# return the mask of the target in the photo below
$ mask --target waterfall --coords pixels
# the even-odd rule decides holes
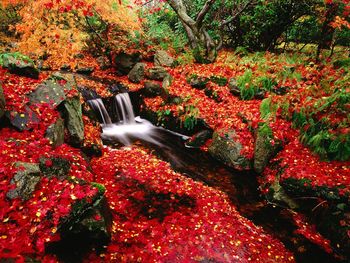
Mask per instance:
[[[162,129],[154,126],[149,122],[139,117],[135,117],[132,104],[128,93],[123,93],[115,95],[112,107],[106,107],[112,111],[112,118],[110,117],[102,100],[98,99],[89,100],[88,102],[95,112],[100,114],[103,124],[102,126],[103,132],[101,136],[105,141],[117,141],[125,145],[130,145],[133,141],[137,140],[161,147],[164,147],[164,141],[160,140],[160,133],[162,133]],[[187,140],[184,136],[175,133],[172,135],[180,136]],[[116,123],[112,123],[112,119],[116,119]],[[172,133],[169,130],[168,133]]]
[[[103,99],[98,98],[96,99],[89,100],[87,101],[90,106],[95,112],[99,112],[104,125],[107,125],[112,124],[111,118],[110,117],[108,113],[102,100]]]
[[[119,121],[124,124],[130,124],[135,123],[135,118],[133,110],[133,107],[128,93],[120,93],[122,94],[117,94],[115,97],[114,103],[115,107],[115,111]]]

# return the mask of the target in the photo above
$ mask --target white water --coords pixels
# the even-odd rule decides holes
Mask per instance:
[[[117,119],[117,123],[112,123],[112,119],[108,113],[101,99],[88,100],[89,105],[93,108],[96,113],[99,113],[103,122],[102,127],[103,132],[101,136],[103,140],[117,141],[126,146],[131,145],[136,140],[144,141],[162,147],[164,146],[159,137],[159,132],[160,128],[153,126],[150,122],[139,117],[135,117],[131,101],[128,93],[123,93],[115,96],[114,105],[114,109]],[[183,136],[183,139],[187,139],[188,137],[176,133],[170,132],[177,136]]]
[[[97,99],[89,100],[88,103],[93,109],[95,112],[99,112],[102,119],[104,125],[112,124],[111,118],[110,117],[108,113],[102,100],[103,99],[98,98]]]

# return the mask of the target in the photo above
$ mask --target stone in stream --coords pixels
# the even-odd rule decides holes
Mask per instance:
[[[17,187],[7,192],[6,197],[9,199],[21,198],[23,200],[28,200],[32,195],[37,185],[41,178],[40,173],[39,165],[34,163],[17,162],[13,165],[18,169],[10,183],[17,185],[15,186]]]
[[[173,66],[174,62],[174,60],[166,51],[162,50],[158,50],[155,52],[154,59],[154,64],[157,66],[164,66],[169,67]]]
[[[6,103],[4,95],[2,85],[0,81],[0,118],[4,115],[5,111],[5,105]]]
[[[31,59],[21,54],[17,53],[7,53],[2,55],[2,66],[9,69],[10,73],[16,74],[18,75],[37,79],[39,76],[39,72],[34,63]]]
[[[222,162],[231,167],[242,169],[249,169],[251,166],[251,162],[245,157],[240,154],[242,147],[242,145],[234,140],[235,132],[231,131],[221,136],[218,132],[214,132],[213,136],[213,140],[208,150],[211,155],[215,158]]]
[[[201,131],[192,136],[186,143],[186,146],[196,148],[203,146],[211,137],[212,139],[213,131],[208,130],[204,130],[202,131]]]
[[[268,124],[264,122],[264,124],[259,125],[258,130],[256,136],[254,151],[254,169],[257,173],[261,173],[267,165],[272,157],[276,154],[281,147],[281,142],[277,141],[274,140],[272,131]]]
[[[132,69],[129,73],[128,76],[129,80],[134,83],[140,83],[144,78],[145,73],[145,69],[146,65],[143,63],[137,63]]]

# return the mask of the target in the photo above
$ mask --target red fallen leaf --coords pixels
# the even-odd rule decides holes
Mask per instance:
[[[51,167],[53,164],[52,160],[51,159],[47,159],[45,162],[45,164],[47,167]]]

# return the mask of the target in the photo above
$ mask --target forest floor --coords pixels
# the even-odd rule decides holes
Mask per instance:
[[[89,78],[76,76],[77,85],[68,88],[69,79],[57,79],[58,86],[63,87],[63,97],[53,104],[49,93],[47,101],[31,102],[30,95],[53,74],[49,71],[42,71],[37,79],[12,74],[4,67],[0,68],[0,78],[6,104],[6,117],[1,118],[0,145],[0,258],[11,258],[21,263],[30,258],[55,263],[59,258],[48,252],[51,244],[60,241],[63,222],[74,216],[86,215],[77,206],[96,203],[102,193],[109,204],[112,222],[110,227],[111,239],[104,247],[84,254],[85,262],[295,262],[295,256],[280,240],[242,215],[224,191],[192,179],[185,174],[173,170],[168,162],[163,160],[152,151],[138,145],[116,148],[102,146],[100,125],[86,115],[82,116],[84,139],[78,148],[71,139],[72,135],[66,123],[65,144],[55,145],[47,136],[47,128],[66,117],[68,101],[78,98],[81,104],[87,107],[77,87],[81,86],[96,91],[103,99],[112,96],[111,86],[105,83],[122,83],[132,92],[143,92],[145,82],[133,83],[125,76],[117,76],[115,68],[101,70],[94,59],[87,57],[81,62],[95,69]],[[165,125],[170,116],[180,120],[180,129],[191,131],[199,118],[220,137],[239,143],[242,147],[239,154],[245,161],[244,165],[230,165],[239,170],[252,170],[256,156],[257,134],[262,133],[270,149],[278,148],[257,177],[261,196],[279,206],[296,204],[294,216],[295,232],[334,256],[334,260],[346,260],[350,236],[349,198],[350,190],[350,110],[349,69],[330,60],[317,65],[308,57],[296,53],[279,55],[268,53],[245,54],[223,51],[219,55],[216,63],[205,65],[189,64],[186,57],[178,58],[179,66],[166,68],[173,80],[166,88],[166,96],[179,98],[178,103],[170,103],[162,96],[143,97],[143,108],[157,114],[156,124]],[[9,192],[18,187],[20,174],[27,168],[22,163],[37,164],[30,176],[36,182],[26,198],[9,198]],[[25,129],[16,128],[9,122],[18,117],[29,119]],[[290,198],[276,198],[276,185],[283,188]],[[99,210],[90,219],[97,223],[107,221]],[[205,152],[209,151],[214,139],[209,139],[200,148]],[[205,81],[204,86],[195,88],[191,80]],[[329,220],[324,224],[316,224],[320,214]],[[100,149],[99,154],[91,154],[90,150],[95,146]],[[145,62],[147,68],[154,67],[153,62]]]

